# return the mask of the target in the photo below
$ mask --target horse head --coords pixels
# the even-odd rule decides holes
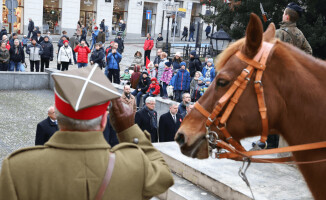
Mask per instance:
[[[274,40],[275,32],[275,27],[272,23],[268,28],[264,34],[261,21],[257,15],[251,14],[249,23],[246,30],[246,34],[245,38],[239,40],[231,45],[218,56],[217,62],[216,66],[220,71],[210,86],[198,102],[205,110],[211,113],[216,106],[220,98],[227,92],[239,75],[248,65],[237,57],[234,55],[238,50],[247,57],[252,58],[258,53],[262,45],[263,41],[270,42]],[[225,125],[232,136],[234,140],[238,141],[242,138],[261,134],[262,128],[260,114],[258,108],[257,98],[254,87],[253,81],[250,81],[247,86]],[[182,153],[188,156],[203,159],[208,157],[209,153],[208,146],[208,142],[206,138],[207,128],[206,124],[207,118],[196,109],[193,109],[185,118],[176,135],[175,139],[180,146]],[[217,133],[218,133],[219,138],[225,139],[214,124],[209,129]],[[269,79],[264,76],[264,84]],[[276,108],[273,112],[279,112]],[[222,113],[226,110],[223,108],[221,112]],[[217,117],[221,117],[219,114]]]

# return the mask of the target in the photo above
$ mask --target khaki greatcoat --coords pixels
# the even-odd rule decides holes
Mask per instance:
[[[111,181],[108,186],[104,194],[103,199],[119,200],[137,200],[148,199],[167,190],[173,183],[173,179],[169,170],[161,154],[152,145],[150,141],[148,132],[142,132],[136,124],[128,129],[118,134],[120,144],[111,149],[105,140],[102,132],[69,132],[57,131],[44,146],[40,146],[25,148],[12,153],[10,156],[3,160],[2,169],[0,177],[0,199],[13,200],[17,199],[30,200],[46,199],[47,200],[57,199],[64,200],[79,200],[94,199],[101,184],[106,171],[109,153],[113,151],[116,155],[116,160]],[[139,140],[139,144],[134,144],[135,138]]]

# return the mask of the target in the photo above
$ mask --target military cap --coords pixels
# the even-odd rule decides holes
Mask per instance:
[[[293,2],[292,2],[288,4],[287,7],[288,8],[289,8],[297,12],[301,18],[301,16],[304,10],[299,6],[295,3]]]
[[[92,67],[89,67],[72,70],[64,72],[57,73],[53,73],[52,77],[55,83],[55,105],[59,112],[68,117],[75,119],[84,120],[88,120],[97,118],[105,113],[110,102],[110,100],[118,98],[121,96],[97,65]]]

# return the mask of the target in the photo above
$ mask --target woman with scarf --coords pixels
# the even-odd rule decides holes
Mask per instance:
[[[210,80],[211,83],[215,77],[215,68],[213,63],[213,59],[211,58],[210,57],[207,61],[207,63],[205,67],[203,68],[202,73],[202,74],[205,79],[207,78],[211,79]]]

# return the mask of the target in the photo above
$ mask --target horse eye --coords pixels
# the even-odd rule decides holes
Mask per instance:
[[[224,79],[218,79],[217,82],[217,86],[221,87],[225,87],[226,86],[229,84],[229,81]]]

